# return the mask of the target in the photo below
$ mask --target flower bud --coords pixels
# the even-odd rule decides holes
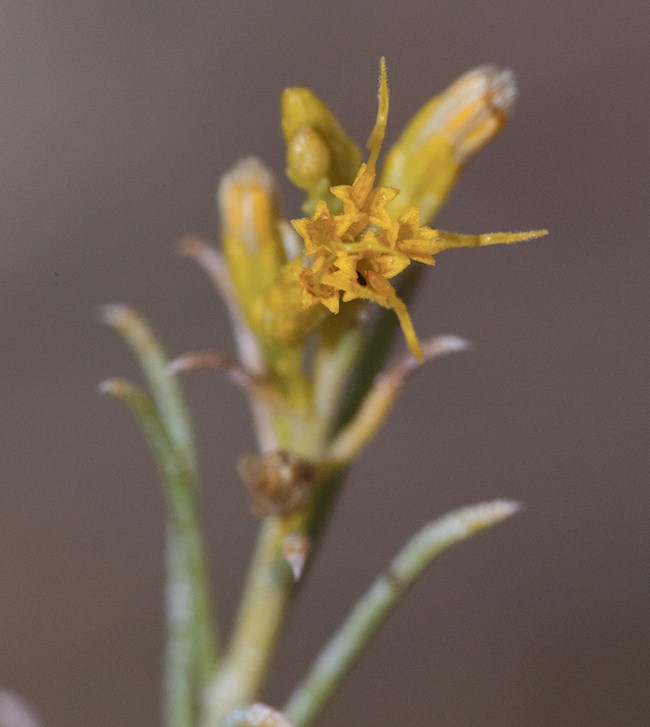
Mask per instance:
[[[249,253],[257,254],[277,237],[276,225],[280,217],[277,207],[277,190],[275,180],[272,174],[260,160],[254,157],[247,157],[238,162],[234,168],[221,179],[218,192],[218,199],[224,234],[237,240],[244,245]]]
[[[324,181],[328,180],[331,166],[331,155],[327,145],[318,132],[308,125],[302,125],[297,131],[292,138],[287,141],[287,174],[292,182],[298,187],[308,190],[323,186]]]
[[[218,192],[218,202],[222,223],[222,235],[224,251],[236,293],[251,327],[255,327],[251,315],[257,303],[271,285],[285,260],[283,237],[280,228],[282,219],[278,209],[276,187],[273,175],[257,158],[250,157],[242,160],[221,180]]]
[[[455,157],[462,163],[494,137],[507,121],[516,96],[516,84],[513,72],[508,69],[500,70],[492,66],[483,66],[466,73],[442,95],[438,113],[442,125],[441,133],[449,138],[453,145]]]
[[[442,93],[429,101],[416,115],[388,154],[382,171],[381,185],[400,188],[400,196],[392,203],[391,212],[399,214],[411,205],[419,208],[423,222],[428,222],[438,210],[447,197],[463,164],[476,152],[496,135],[508,119],[516,94],[514,75],[510,70],[500,70],[492,66],[483,66],[468,72]]]
[[[354,179],[361,162],[361,153],[356,143],[347,136],[330,110],[313,92],[306,88],[292,87],[283,92],[281,100],[282,129],[287,148],[287,174],[293,183],[306,191],[310,200],[322,199],[330,186],[349,183]]]

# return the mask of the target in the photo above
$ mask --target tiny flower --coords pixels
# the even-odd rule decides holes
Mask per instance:
[[[282,95],[282,128],[287,147],[287,173],[292,180],[307,192],[306,217],[292,221],[293,230],[280,217],[275,200],[275,184],[269,172],[256,160],[243,160],[222,182],[219,196],[224,222],[224,246],[234,285],[251,330],[260,338],[270,358],[277,362],[277,346],[298,346],[330,316],[338,314],[341,305],[355,300],[370,301],[395,312],[410,350],[419,361],[424,357],[407,307],[391,281],[413,262],[434,266],[436,254],[450,248],[517,242],[542,235],[545,231],[465,235],[433,229],[425,224],[444,200],[462,164],[503,126],[516,93],[511,72],[484,67],[468,73],[422,108],[390,151],[381,175],[377,167],[387,124],[389,100],[385,61],[381,59],[377,118],[367,144],[370,154],[363,164],[356,144],[346,135],[330,110],[307,88],[289,88]]]
[[[542,231],[519,233],[498,233],[482,235],[463,235],[436,230],[420,224],[420,210],[415,206],[408,207],[397,217],[391,211],[391,204],[400,191],[391,187],[375,186],[376,166],[385,133],[389,100],[385,63],[382,58],[380,69],[379,106],[376,123],[369,140],[369,157],[367,163],[362,164],[352,184],[332,187],[331,194],[342,203],[342,212],[333,214],[325,201],[318,202],[313,216],[292,221],[293,226],[305,243],[306,264],[297,274],[303,290],[302,303],[308,308],[320,303],[332,313],[338,313],[341,293],[343,303],[357,299],[368,300],[395,311],[409,347],[417,360],[423,360],[423,354],[406,305],[399,297],[390,280],[401,272],[413,261],[435,265],[434,255],[448,248],[517,242],[546,234]]]

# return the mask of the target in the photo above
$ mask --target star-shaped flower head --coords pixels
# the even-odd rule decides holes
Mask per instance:
[[[376,122],[367,144],[369,151],[368,161],[362,164],[352,184],[331,187],[331,194],[342,203],[342,211],[333,214],[326,201],[319,202],[312,216],[292,221],[293,226],[304,241],[307,264],[298,273],[305,308],[321,304],[334,314],[339,312],[340,303],[360,299],[369,300],[396,312],[408,345],[414,356],[420,360],[424,357],[407,307],[389,281],[401,272],[413,261],[435,265],[434,255],[450,247],[468,247],[502,243],[511,243],[543,235],[545,231],[518,233],[499,233],[483,235],[462,235],[436,230],[420,224],[420,213],[417,207],[409,207],[394,219],[388,208],[400,191],[391,187],[375,186],[376,168],[386,129],[389,101],[385,59],[380,62],[379,104]]]

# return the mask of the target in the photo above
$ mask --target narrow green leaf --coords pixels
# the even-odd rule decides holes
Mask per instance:
[[[167,372],[168,360],[162,348],[150,328],[141,316],[127,306],[120,304],[111,304],[102,307],[100,313],[102,321],[114,328],[120,333],[136,355],[144,373],[154,399],[174,446],[186,457],[194,475],[197,471],[196,456],[189,414],[185,405],[180,387],[176,378]]]
[[[429,563],[451,546],[515,514],[521,508],[516,502],[496,500],[460,509],[431,522],[410,539],[389,565],[388,569],[376,580],[357,603],[339,629],[319,654],[306,676],[294,691],[283,711],[296,727],[307,727],[322,711],[332,694],[358,658],[363,649],[407,589],[423,571]]]
[[[166,606],[167,638],[165,658],[164,713],[166,727],[195,727],[203,688],[215,672],[218,652],[216,621],[210,590],[209,568],[204,546],[197,501],[199,486],[198,471],[190,421],[178,382],[169,374],[167,357],[144,320],[126,306],[112,305],[102,309],[102,319],[119,331],[134,351],[140,363],[152,396],[123,379],[113,379],[101,385],[100,390],[115,395],[128,403],[146,435],[162,476],[167,505],[168,519],[166,538]]]

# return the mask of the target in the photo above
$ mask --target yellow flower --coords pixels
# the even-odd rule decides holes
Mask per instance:
[[[313,216],[292,221],[293,226],[305,243],[305,266],[298,271],[298,279],[302,288],[302,299],[305,309],[321,303],[333,314],[339,313],[341,294],[343,303],[358,299],[369,300],[396,312],[408,345],[415,357],[422,360],[423,356],[406,304],[399,297],[390,280],[401,272],[413,261],[435,265],[434,255],[448,248],[478,246],[501,243],[511,243],[543,235],[545,231],[475,235],[462,235],[436,230],[420,224],[420,213],[417,207],[407,207],[396,219],[387,208],[400,192],[392,187],[375,186],[376,166],[385,133],[389,101],[385,62],[382,57],[380,67],[379,106],[376,123],[368,141],[369,159],[360,168],[352,184],[330,187],[331,194],[342,203],[342,212],[333,214],[325,201],[318,202]]]

